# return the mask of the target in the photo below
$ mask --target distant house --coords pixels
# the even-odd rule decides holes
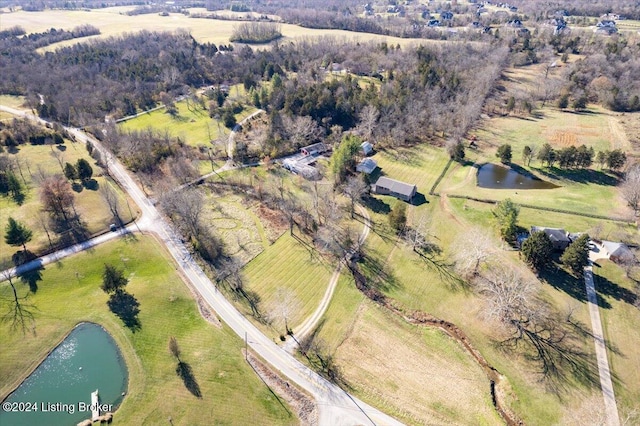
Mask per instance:
[[[364,158],[356,167],[356,171],[359,172],[363,173],[370,174],[377,168],[377,164],[373,159],[369,158]]]
[[[608,241],[602,241],[602,246],[609,259],[616,263],[623,263],[630,260],[633,260],[634,256],[630,249],[625,244],[621,243],[614,242]]]
[[[613,35],[617,33],[618,31],[619,30],[615,27],[607,26],[604,26],[596,28],[595,32],[596,34],[605,35]]]
[[[518,10],[519,9],[515,6],[511,6],[510,8],[509,6],[509,11],[513,13],[517,12]]]
[[[565,230],[557,228],[549,228],[533,226],[531,228],[531,234],[541,231],[548,235],[553,245],[554,250],[561,251],[565,250],[571,242]]]
[[[360,145],[360,149],[364,156],[365,155],[366,156],[373,152],[373,146],[370,142],[366,141]]]
[[[300,150],[303,155],[307,156],[318,155],[328,151],[328,147],[325,144],[321,143],[317,143],[301,148]]]
[[[616,25],[615,21],[603,19],[599,22],[598,22],[596,26],[599,27],[615,27]]]
[[[380,177],[376,183],[372,185],[372,192],[383,195],[390,195],[405,201],[411,201],[417,192],[417,187],[413,184],[409,184],[385,177]]]

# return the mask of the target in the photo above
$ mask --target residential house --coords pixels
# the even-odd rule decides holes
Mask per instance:
[[[558,228],[551,228],[532,226],[531,229],[531,234],[542,231],[546,233],[551,241],[553,245],[554,250],[560,251],[564,251],[568,246],[571,242],[565,230]]]
[[[328,148],[325,144],[321,143],[317,143],[301,148],[300,150],[303,155],[308,156],[313,156],[321,154],[329,150],[328,149]]]
[[[624,263],[633,260],[634,256],[628,246],[623,243],[607,241],[602,241],[602,247],[609,259],[616,263]]]
[[[383,195],[390,195],[399,199],[410,202],[417,192],[417,188],[415,184],[409,184],[385,177],[380,177],[375,184],[372,185],[372,192]]]
[[[356,167],[356,171],[361,173],[370,174],[378,167],[376,161],[370,158],[366,158],[359,162],[359,163]]]
[[[366,156],[372,153],[373,151],[373,146],[370,142],[366,141],[360,145],[360,150],[362,153],[362,154]]]

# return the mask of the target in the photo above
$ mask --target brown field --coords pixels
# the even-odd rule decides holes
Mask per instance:
[[[375,401],[377,406],[400,417],[402,421],[412,424],[491,425],[500,424],[501,420],[491,404],[488,380],[481,369],[459,345],[440,330],[409,325],[379,306],[366,302],[361,304],[353,323],[351,333],[336,351],[336,359],[341,367],[347,382],[368,399]]]
[[[136,32],[144,30],[155,31],[174,31],[180,29],[186,29],[200,42],[229,43],[229,38],[238,22],[234,21],[193,18],[180,14],[171,14],[165,18],[155,14],[149,14],[134,16],[128,16],[120,13],[130,8],[118,7],[83,11],[48,10],[43,12],[27,12],[21,11],[2,14],[2,24],[3,28],[22,26],[28,33],[45,31],[53,27],[68,30],[83,24],[91,24],[100,29],[101,35],[80,39],[70,40],[49,46],[46,50],[53,50],[58,47],[68,46],[94,38],[121,35],[127,32]],[[351,41],[383,41],[404,46],[419,43],[426,44],[435,42],[421,39],[408,39],[363,33],[357,33],[340,30],[327,30],[311,29],[289,24],[281,24],[281,31],[285,39],[295,39],[314,38],[330,36]],[[190,9],[190,13],[206,13],[206,9]]]

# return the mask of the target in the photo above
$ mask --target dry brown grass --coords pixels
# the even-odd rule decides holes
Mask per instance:
[[[367,302],[362,304],[354,323],[351,334],[336,351],[336,357],[348,383],[367,399],[375,402],[378,407],[398,416],[403,421],[415,424],[454,424],[458,425],[499,424],[501,420],[492,406],[489,391],[489,381],[480,368],[461,346],[441,331],[433,328],[412,326],[380,307]]]

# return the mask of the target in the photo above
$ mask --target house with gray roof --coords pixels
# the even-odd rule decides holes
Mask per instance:
[[[417,188],[415,184],[409,184],[385,177],[380,177],[376,183],[372,185],[372,191],[377,194],[386,195],[390,195],[402,200],[410,202],[417,193]]]

